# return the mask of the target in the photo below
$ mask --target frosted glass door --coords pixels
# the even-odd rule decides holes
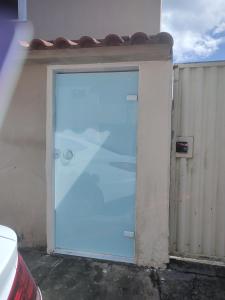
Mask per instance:
[[[56,251],[65,250],[78,255],[97,257],[111,256],[123,261],[134,258],[135,226],[136,167],[136,145],[137,111],[138,72],[112,72],[55,74],[55,130],[54,134],[55,144],[55,183],[55,245]]]

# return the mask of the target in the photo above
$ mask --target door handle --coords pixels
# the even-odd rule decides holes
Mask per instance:
[[[72,160],[74,156],[73,151],[69,149],[67,149],[67,150],[63,152],[63,158],[68,161]]]

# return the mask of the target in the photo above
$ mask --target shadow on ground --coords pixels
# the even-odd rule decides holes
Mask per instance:
[[[143,268],[132,265],[107,262],[68,256],[50,256],[46,254],[44,250],[32,249],[22,249],[21,253],[37,282],[43,294],[43,300],[129,300],[145,300],[149,299],[153,300],[157,299],[168,300],[209,300],[225,300],[225,267],[206,266],[201,264],[196,264],[172,261],[166,270],[158,270],[147,268]]]

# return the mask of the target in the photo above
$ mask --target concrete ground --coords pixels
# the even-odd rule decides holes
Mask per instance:
[[[158,270],[146,268],[142,268],[132,265],[94,260],[68,256],[50,256],[46,254],[44,250],[36,249],[22,249],[21,253],[30,269],[42,292],[43,296],[43,300],[125,300],[145,300],[150,299],[173,300],[201,300],[205,299],[216,300],[225,300],[225,267],[186,262],[171,260],[171,262],[166,270]]]

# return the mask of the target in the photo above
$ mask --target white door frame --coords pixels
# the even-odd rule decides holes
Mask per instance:
[[[98,64],[76,65],[49,65],[47,68],[47,107],[46,130],[46,168],[47,190],[47,252],[52,253],[57,252],[57,253],[74,255],[79,256],[96,258],[109,260],[116,261],[128,262],[132,263],[136,262],[136,250],[135,253],[135,258],[130,258],[119,256],[99,254],[87,253],[75,251],[70,251],[62,249],[56,251],[55,240],[55,214],[54,183],[54,155],[53,157],[54,149],[54,121],[55,109],[53,104],[54,102],[54,94],[55,88],[54,79],[56,73],[75,73],[82,72],[87,73],[87,72],[122,71],[139,71],[140,66],[140,62],[134,62],[132,63],[114,63]],[[136,208],[137,193],[137,174],[136,176],[136,189],[135,206]],[[139,93],[140,86],[138,83],[138,95]],[[136,239],[133,247],[136,248]],[[136,226],[136,217],[135,219],[135,228]],[[135,216],[136,214],[136,209],[135,210]],[[138,127],[137,130],[138,133]]]

